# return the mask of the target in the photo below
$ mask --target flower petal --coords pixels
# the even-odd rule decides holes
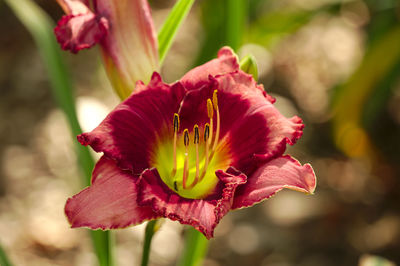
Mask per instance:
[[[209,76],[215,76],[233,72],[239,70],[239,66],[237,58],[232,49],[228,47],[224,47],[219,50],[218,54],[218,58],[212,60],[204,64],[193,69],[187,73],[182,77],[181,82],[187,90],[197,89],[209,83]]]
[[[262,166],[250,177],[248,179],[246,184],[238,187],[234,198],[233,209],[249,207],[261,201],[269,198],[279,191],[285,188],[307,193],[313,193],[316,186],[316,177],[311,165],[307,164],[302,166],[298,161],[287,155],[272,160]]]
[[[96,165],[93,174],[93,184],[76,195],[68,199],[65,208],[65,213],[72,227],[88,227],[92,229],[106,229],[121,228],[140,223],[149,220],[157,218],[157,215],[153,212],[151,208],[138,206],[136,201],[137,193],[137,188],[136,179],[128,172],[123,171],[118,168],[114,161],[102,157]]]
[[[158,70],[158,44],[149,6],[147,0],[94,0],[95,4],[96,14],[106,17],[110,25],[109,35],[102,42],[103,57],[106,70],[114,88],[122,99],[127,98],[135,88],[135,83],[140,80],[147,84],[150,80],[152,73]]]
[[[233,157],[232,165],[249,176],[259,164],[280,156],[284,153],[287,143],[292,145],[301,137],[304,126],[300,118],[296,117],[288,119],[281,114],[274,106],[262,86],[258,86],[252,76],[240,71],[217,77],[216,78],[218,93],[220,99],[221,127],[221,137],[227,136]],[[254,158],[258,159],[254,165]]]
[[[62,8],[67,15],[72,15],[85,14],[89,12],[90,12],[89,5],[89,1],[87,0],[57,0],[58,3]]]
[[[219,194],[219,198],[215,199],[189,199],[183,198],[167,187],[161,180],[156,169],[144,171],[139,181],[138,204],[144,206],[151,206],[154,212],[163,217],[173,220],[177,220],[182,224],[187,224],[192,226],[204,234],[209,240],[213,235],[214,229],[221,219],[231,208],[234,193],[238,185],[246,182],[246,176],[240,173],[237,177],[232,171],[225,173],[219,170],[217,174],[223,183],[223,187]]]
[[[68,15],[64,16],[58,21],[57,25],[54,30],[57,40],[61,44],[62,49],[66,50],[70,50],[71,52],[76,53],[81,50],[91,47],[102,40],[106,36],[109,27],[108,22],[105,18],[101,17],[97,17],[94,13],[88,12],[88,13],[73,15]]]
[[[170,86],[162,82],[161,77],[156,72],[146,89],[141,88],[140,92],[132,94],[128,99],[121,103],[107,116],[99,126],[89,133],[84,133],[78,136],[79,142],[84,145],[89,145],[97,152],[103,152],[108,157],[117,160],[118,166],[124,169],[130,169],[135,175],[140,175],[143,170],[150,167],[149,162],[151,158],[155,142],[165,137],[172,138],[173,130],[172,122],[174,113],[179,109],[180,102],[184,96],[185,90],[179,83]],[[139,87],[143,87],[143,83],[139,83]]]

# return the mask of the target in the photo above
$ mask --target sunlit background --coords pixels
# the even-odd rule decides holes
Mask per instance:
[[[240,57],[253,53],[259,66],[259,80],[277,100],[276,107],[287,116],[300,115],[306,124],[302,140],[287,150],[303,163],[310,162],[313,166],[319,182],[314,196],[291,191],[282,191],[271,199],[248,209],[231,212],[222,220],[210,245],[204,265],[322,266],[339,265],[400,265],[400,4],[398,0],[249,0],[247,17],[238,19],[242,21],[242,38],[236,41],[236,51]],[[76,164],[73,142],[65,117],[53,100],[47,73],[32,38],[5,4],[0,2],[0,242],[15,265],[97,265],[86,229],[70,229],[63,212],[66,199],[82,189],[81,174]],[[177,39],[166,59],[162,71],[163,79],[171,83],[178,79],[189,69],[214,57],[218,49],[227,42],[224,33],[228,19],[225,14],[224,2],[232,0],[198,0],[178,34]],[[111,88],[101,64],[96,48],[75,55],[63,52],[73,78],[79,118],[84,131],[92,130],[119,101]],[[153,239],[151,265],[174,265],[183,247],[183,226],[176,222],[166,221]],[[139,265],[144,231],[144,225],[116,231],[116,259],[118,266]],[[162,24],[174,1],[152,0],[151,4],[157,29]],[[63,14],[55,1],[42,0],[36,1],[56,21]]]

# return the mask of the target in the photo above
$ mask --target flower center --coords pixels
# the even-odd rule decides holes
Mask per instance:
[[[179,116],[176,112],[173,118],[173,139],[160,142],[157,146],[154,161],[154,165],[157,169],[163,182],[171,189],[183,197],[196,199],[203,198],[212,193],[216,187],[218,180],[214,172],[218,169],[226,169],[230,163],[229,149],[226,141],[219,140],[220,130],[220,115],[218,106],[217,91],[215,89],[212,99],[207,99],[207,114],[209,122],[204,125],[200,125],[195,124],[191,132],[186,127],[180,135],[179,132],[180,123]],[[216,120],[214,122],[214,115]]]

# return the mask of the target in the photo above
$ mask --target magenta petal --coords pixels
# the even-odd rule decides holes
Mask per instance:
[[[255,157],[257,160],[257,164],[266,162],[271,159],[281,156],[285,151],[287,143],[292,145],[301,137],[304,126],[301,119],[297,117],[293,117],[289,119],[283,116],[274,106],[270,98],[265,92],[262,87],[258,86],[252,76],[241,71],[217,77],[215,79],[218,85],[217,89],[220,96],[221,130],[222,136],[228,135],[233,157],[232,165],[249,176],[257,165],[253,165]]]
[[[186,91],[179,82],[171,86],[163,83],[158,73],[154,73],[152,79],[146,89],[143,89],[143,83],[137,83],[142,88],[138,93],[134,93],[127,99],[118,105],[103,121],[99,126],[89,133],[84,133],[78,136],[78,141],[84,145],[89,145],[97,152],[103,152],[108,157],[116,160],[120,168],[132,170],[134,174],[139,175],[147,168],[149,168],[156,142],[163,138],[173,138],[172,135],[173,128],[172,121],[174,113],[178,111],[182,99]]]
[[[142,207],[137,205],[137,188],[136,179],[128,172],[123,171],[118,168],[114,161],[102,157],[96,165],[93,174],[93,184],[71,198],[68,199],[65,208],[65,213],[72,227],[88,227],[92,229],[104,229],[122,228],[149,220],[157,218],[157,216],[150,207]]]
[[[187,224],[192,226],[204,234],[209,240],[213,235],[214,229],[221,219],[231,208],[234,193],[237,186],[246,182],[246,178],[242,173],[238,176],[229,173],[219,172],[217,174],[220,178],[225,183],[218,199],[191,199],[183,198],[171,190],[162,182],[156,169],[146,170],[142,175],[139,182],[138,204],[145,206],[151,206],[154,211],[161,216],[173,220],[177,220],[182,224]]]
[[[234,53],[230,47],[224,47],[219,50],[218,54],[218,58],[212,60],[204,64],[193,69],[187,73],[182,77],[181,82],[186,89],[190,90],[194,89],[199,88],[209,83],[209,75],[214,76],[221,75],[237,71],[239,68],[237,57]]]
[[[135,87],[136,82],[141,79],[146,85],[149,81],[153,72],[159,70],[158,55],[158,47],[157,36],[151,14],[151,10],[147,0],[93,0],[96,14],[100,14],[108,19],[110,26],[109,34],[102,42],[102,49],[105,68],[112,84],[114,88],[121,98],[125,99],[131,94]]]
[[[62,49],[66,50],[70,50],[71,52],[76,53],[83,49],[89,48],[99,42],[107,35],[108,29],[108,21],[102,17],[98,17],[94,14],[90,12],[89,13],[74,15],[68,15],[64,16],[58,21],[57,25],[54,30],[57,40],[61,44]]]
[[[298,161],[287,155],[272,160],[262,166],[249,177],[246,184],[239,187],[236,192],[233,205],[233,209],[247,207],[249,207],[261,201],[269,198],[279,191],[285,188],[307,193],[313,193],[316,186],[316,177],[311,165],[307,164],[302,166]]]

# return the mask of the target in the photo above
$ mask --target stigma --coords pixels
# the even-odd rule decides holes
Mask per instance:
[[[180,127],[180,121],[179,116],[176,112],[172,120],[173,124],[173,167],[170,173],[170,177],[173,181],[173,189],[177,192],[181,190],[187,190],[193,188],[202,181],[213,158],[219,142],[220,128],[221,124],[218,103],[217,90],[214,90],[212,97],[207,99],[205,103],[207,108],[207,112],[208,122],[203,125],[195,124],[190,130],[186,127],[179,135]],[[180,146],[179,141],[183,144],[183,149],[178,148]],[[177,175],[177,170],[178,169],[182,169],[182,171],[178,171],[182,176]],[[182,158],[183,156],[183,162],[177,160],[177,157]],[[179,152],[184,153],[179,156]],[[200,148],[202,152],[200,155]]]

